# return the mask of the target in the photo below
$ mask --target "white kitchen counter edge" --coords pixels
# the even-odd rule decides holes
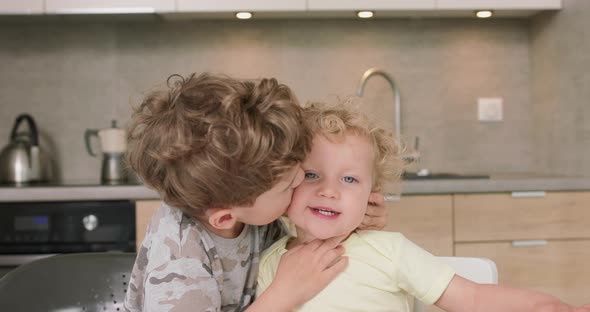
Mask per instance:
[[[575,178],[559,178],[530,178],[508,179],[475,179],[453,180],[404,181],[401,186],[402,195],[437,194],[476,193],[509,192],[534,191],[590,191],[590,178],[585,177]],[[77,186],[55,187],[34,187],[22,188],[0,187],[0,202],[47,201],[99,200],[147,200],[160,198],[156,192],[142,185],[127,185],[123,186]]]

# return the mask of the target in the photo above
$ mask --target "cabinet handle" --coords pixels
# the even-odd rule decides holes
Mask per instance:
[[[519,191],[515,192],[512,192],[511,195],[514,198],[529,198],[540,197],[544,197],[546,196],[546,192],[544,191]]]
[[[511,243],[513,247],[523,247],[540,246],[544,246],[548,244],[547,240],[515,240]]]
[[[388,194],[384,194],[384,201],[398,201],[402,198],[401,197],[400,195]]]

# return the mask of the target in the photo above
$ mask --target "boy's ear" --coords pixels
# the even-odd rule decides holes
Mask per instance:
[[[237,221],[236,217],[233,214],[233,210],[230,208],[218,208],[216,209],[212,209],[208,212],[208,216],[207,216],[209,224],[215,228],[220,230],[224,230],[233,229]]]

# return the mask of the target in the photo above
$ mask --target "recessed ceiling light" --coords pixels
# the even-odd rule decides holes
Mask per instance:
[[[357,13],[357,17],[362,18],[372,18],[374,15],[373,11],[358,11]]]
[[[476,11],[475,14],[478,18],[488,18],[492,16],[493,15],[493,11],[489,10],[478,10],[480,11]]]
[[[252,18],[253,14],[250,12],[237,12],[235,15],[236,18],[241,19],[248,19]]]

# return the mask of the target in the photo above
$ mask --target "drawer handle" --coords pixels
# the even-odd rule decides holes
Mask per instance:
[[[517,192],[512,192],[511,195],[514,198],[529,198],[540,197],[544,197],[546,196],[546,192],[544,191],[521,191]]]
[[[400,195],[388,194],[384,194],[384,201],[398,201],[402,198],[401,197]]]
[[[540,246],[544,246],[548,244],[547,240],[514,240],[516,241],[512,241],[512,246],[515,247],[521,247]]]

